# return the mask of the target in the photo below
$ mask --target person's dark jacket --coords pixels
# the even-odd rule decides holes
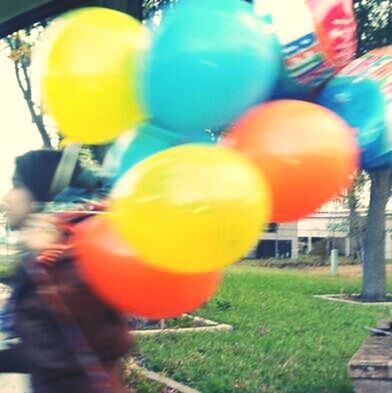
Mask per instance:
[[[20,290],[17,295],[15,312],[17,332],[21,339],[21,349],[30,368],[34,393],[96,393],[91,384],[91,380],[88,376],[78,357],[70,344],[77,348],[80,342],[92,351],[81,348],[84,352],[82,356],[95,356],[118,388],[113,388],[113,393],[123,391],[116,376],[115,369],[116,362],[130,350],[131,340],[126,322],[121,315],[101,302],[89,289],[84,283],[76,270],[72,256],[66,253],[57,261],[50,265],[38,266],[44,270],[53,285],[37,285],[30,268],[25,268],[40,262],[28,260],[33,256],[27,256],[25,263],[21,267],[18,275],[21,282]],[[65,309],[57,313],[63,306],[52,301],[53,291],[59,295],[64,302]],[[72,331],[76,327],[82,334],[82,339]],[[64,311],[67,315],[66,321],[62,320]]]

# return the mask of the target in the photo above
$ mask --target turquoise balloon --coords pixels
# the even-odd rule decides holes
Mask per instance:
[[[135,136],[130,142],[122,155],[116,175],[117,180],[119,178],[131,168],[139,162],[152,155],[161,151],[177,145],[181,143],[181,141],[178,136],[153,125],[145,123],[139,126],[135,132]]]
[[[102,169],[105,175],[109,177],[113,177],[117,172],[121,162],[121,159],[130,142],[134,139],[136,135],[135,131],[125,131],[121,136],[117,138],[108,150],[106,154],[102,165]]]
[[[121,151],[119,157],[117,155],[119,163],[114,176],[116,180],[123,176],[130,168],[148,157],[161,151],[181,144],[194,143],[212,144],[215,143],[212,135],[204,131],[191,133],[187,138],[181,137],[177,134],[161,128],[149,123],[145,123],[138,126],[134,133],[133,137],[128,140],[126,147],[122,146],[120,149],[117,145],[117,152]]]
[[[184,138],[181,144],[192,144],[190,143],[197,144],[210,144],[210,145],[219,143],[218,142],[218,140],[217,136],[208,130],[205,130],[205,131],[193,133],[189,134],[187,138]]]
[[[225,127],[252,106],[269,98],[276,82],[280,66],[278,49],[271,34],[265,30],[264,22],[255,15],[251,4],[238,0],[186,0],[163,10],[163,20],[153,35],[151,49],[144,68],[144,97],[149,113],[156,123],[165,128],[184,135],[203,129],[219,129]]]

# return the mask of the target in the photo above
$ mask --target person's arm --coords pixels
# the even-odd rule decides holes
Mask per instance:
[[[21,241],[27,249],[33,252],[38,253],[51,248],[55,245],[63,244],[64,240],[64,232],[58,227],[58,220],[56,216],[52,214],[32,214],[20,232]]]

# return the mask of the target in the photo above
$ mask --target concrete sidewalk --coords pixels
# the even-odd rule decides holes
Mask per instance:
[[[0,374],[0,393],[30,393],[29,381],[29,377],[27,375],[19,374]]]
[[[0,393],[30,393],[29,380],[29,376],[24,374],[14,374],[7,373],[3,374],[0,374]],[[0,309],[9,295],[10,289],[7,285],[0,283]]]

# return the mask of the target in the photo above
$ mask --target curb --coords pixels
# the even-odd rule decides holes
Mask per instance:
[[[342,299],[335,297],[343,294],[326,294],[324,295],[313,295],[314,298],[318,298],[320,299],[332,301],[358,305],[367,306],[391,306],[392,308],[392,302],[361,302],[352,300]],[[354,293],[350,295],[352,295],[356,296],[360,294]],[[392,296],[391,294],[388,294],[388,296]]]

